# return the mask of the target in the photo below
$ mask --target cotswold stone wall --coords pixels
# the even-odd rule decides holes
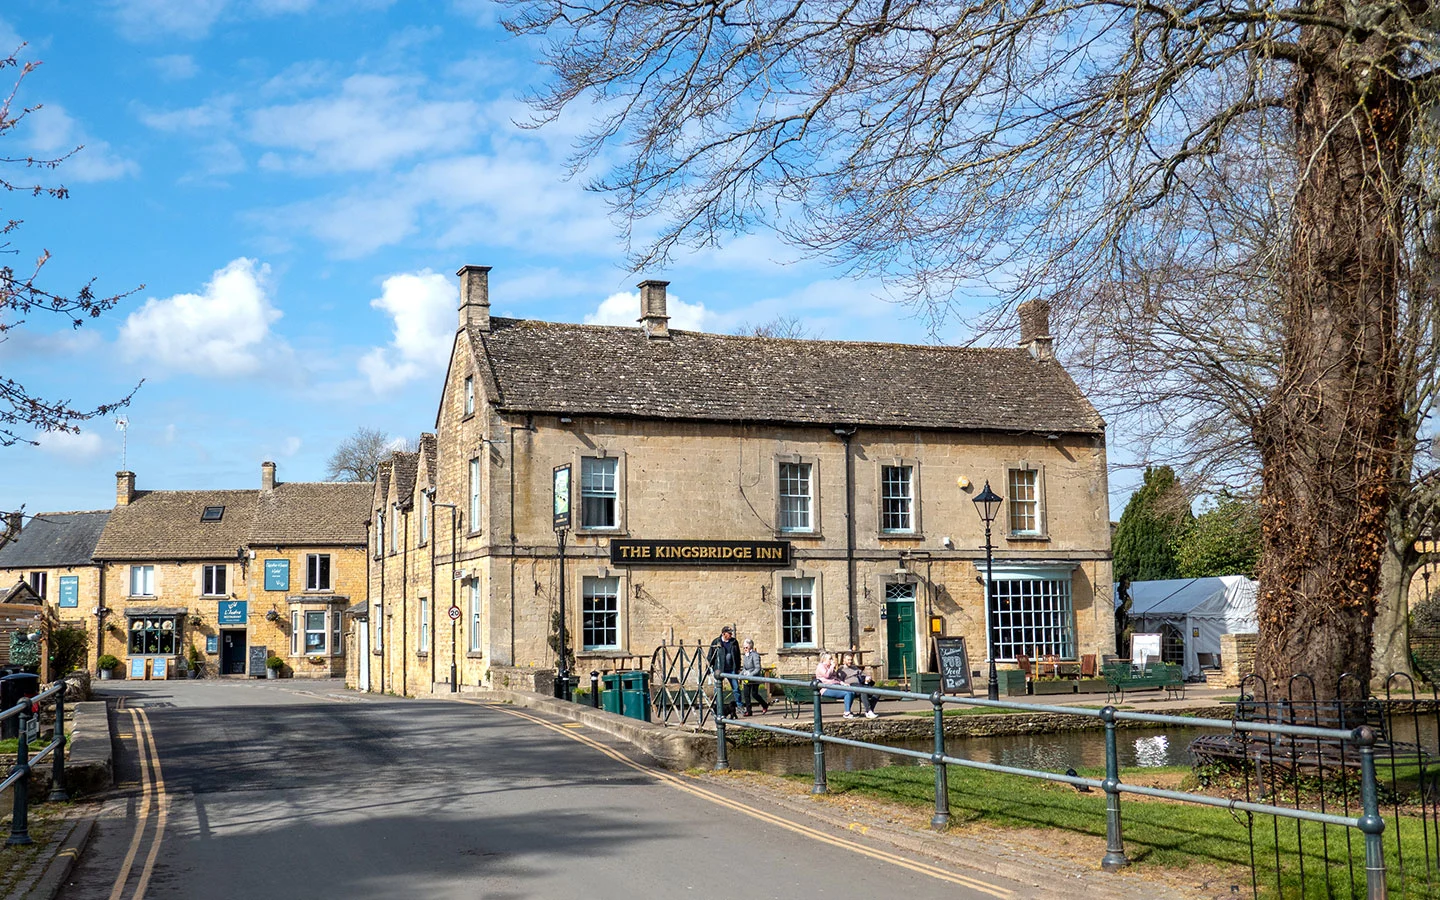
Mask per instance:
[[[1255,671],[1255,656],[1258,634],[1226,634],[1221,636],[1221,660],[1225,687],[1238,688],[1242,679],[1247,675]]]

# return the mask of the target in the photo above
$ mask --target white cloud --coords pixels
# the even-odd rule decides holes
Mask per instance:
[[[250,141],[278,149],[261,157],[263,168],[309,172],[344,172],[384,170],[403,158],[464,148],[472,140],[477,126],[478,106],[470,101],[425,101],[419,96],[415,80],[373,75],[357,75],[346,79],[335,96],[260,109],[249,115]]]
[[[98,435],[92,432],[84,431],[77,433],[57,431],[37,435],[35,439],[43,451],[73,462],[84,462],[96,459],[105,452],[104,443]]]
[[[59,158],[74,151],[74,155],[62,163],[58,171],[66,182],[93,182],[109,180],[135,174],[139,165],[115,154],[107,142],[87,139],[77,122],[59,105],[47,104],[26,116],[22,132],[30,152],[40,158]]]
[[[193,132],[208,136],[230,129],[233,125],[234,111],[239,99],[233,95],[220,95],[210,99],[200,105],[162,112],[142,111],[140,118],[143,123],[156,130],[169,133]]]
[[[122,32],[131,39],[146,38],[169,35],[195,40],[206,35],[228,5],[227,0],[113,0],[111,5]]]
[[[119,342],[123,357],[199,375],[226,376],[253,373],[283,346],[270,332],[270,325],[283,315],[271,304],[268,294],[269,267],[247,258],[238,258],[216,272],[201,294],[178,294],[169,298],[148,300],[142,308],[129,316],[121,328]]]
[[[303,439],[297,436],[288,436],[284,441],[279,455],[286,457],[293,457],[301,448],[303,444]]]
[[[585,316],[585,324],[636,326],[641,308],[639,294],[635,292],[619,292],[611,295],[601,302],[595,313]],[[681,330],[703,331],[717,322],[717,316],[702,304],[690,304],[679,300],[673,295],[668,295],[666,304],[670,327]]]
[[[199,68],[193,57],[188,54],[168,54],[151,59],[151,63],[163,78],[174,81],[185,80],[192,78],[199,73]]]
[[[383,311],[393,319],[393,339],[387,347],[373,349],[361,358],[358,366],[377,394],[387,393],[414,379],[443,370],[448,361],[455,330],[455,311],[458,307],[458,289],[455,282],[426,268],[419,272],[391,276],[382,283],[382,296],[371,301],[372,307]]]

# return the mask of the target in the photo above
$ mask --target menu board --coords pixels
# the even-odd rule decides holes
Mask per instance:
[[[935,637],[936,655],[942,677],[942,693],[973,693],[970,668],[964,637]]]
[[[134,657],[130,659],[130,665],[129,678],[135,680],[144,680],[146,677],[146,659],[143,657]]]
[[[264,646],[250,646],[249,651],[248,675],[252,677],[266,677],[266,662],[268,658],[268,648]]]

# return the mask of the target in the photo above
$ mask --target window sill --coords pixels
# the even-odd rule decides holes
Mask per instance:
[[[1040,533],[1031,534],[1017,533],[1013,533],[1004,536],[1007,541],[1032,542],[1042,542],[1051,540],[1049,535]]]
[[[466,656],[467,659],[483,659],[484,655],[482,651],[470,650],[472,651],[467,651]]]
[[[574,529],[574,534],[578,537],[593,537],[597,538],[604,537],[624,537],[628,535],[624,529],[614,528],[581,527]]]
[[[329,594],[334,592],[334,588],[306,588],[302,593],[309,594]]]
[[[923,532],[880,532],[876,535],[880,541],[922,541],[926,538]]]
[[[782,540],[824,540],[823,533],[816,531],[777,531],[774,534],[777,539]]]
[[[585,648],[577,655],[588,657],[606,659],[621,658],[633,656],[634,655],[620,648]]]
[[[460,420],[462,422],[466,422],[473,419],[475,416],[475,411],[471,411],[463,414]]]
[[[810,646],[791,646],[777,648],[776,653],[780,656],[816,656],[821,652],[818,647]]]
[[[124,599],[133,600],[137,600],[144,601],[155,600],[159,598],[159,595],[139,595],[131,594]]]
[[[429,657],[429,651],[416,651],[416,657],[418,658],[425,659]]]
[[[463,537],[470,538],[478,538],[482,536],[484,530],[473,530],[465,533]]]

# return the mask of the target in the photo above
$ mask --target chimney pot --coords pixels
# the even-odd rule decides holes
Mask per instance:
[[[261,467],[262,473],[262,491],[273,491],[276,485],[276,463],[272,461],[263,461]]]
[[[1036,298],[1020,304],[1017,308],[1017,313],[1020,323],[1020,346],[1026,348],[1036,359],[1049,360],[1054,359],[1053,338],[1050,333],[1050,318],[1051,306],[1048,300],[1041,298]]]
[[[640,321],[648,339],[669,339],[667,304],[667,291],[668,281],[646,280],[639,283],[641,310]]]
[[[128,506],[135,496],[135,473],[127,471],[117,472],[117,485],[116,506]]]
[[[482,332],[490,332],[490,304],[488,292],[488,274],[492,267],[467,265],[461,267],[456,273],[460,280],[461,303],[459,313],[459,324],[461,328],[471,326]]]

